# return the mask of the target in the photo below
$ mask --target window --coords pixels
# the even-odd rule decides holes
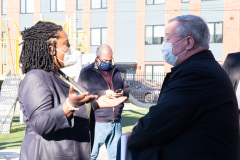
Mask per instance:
[[[164,27],[165,26],[161,25],[156,26],[158,25],[154,26],[146,26],[145,44],[147,45],[152,44],[161,44],[163,42],[164,38]]]
[[[75,49],[80,51],[82,46],[83,46],[83,44],[82,37],[83,39],[82,33],[78,33],[81,32],[83,32],[82,28],[78,28],[77,31],[75,41],[75,45],[74,43]]]
[[[77,33],[77,38],[78,38],[82,37],[82,33]],[[78,28],[77,31],[78,32],[83,32],[82,28]]]
[[[221,22],[210,22],[212,23],[207,23],[208,27],[209,27],[210,35],[210,43],[222,43],[223,41],[223,23]]]
[[[32,0],[21,0],[20,3],[21,3],[20,8],[21,13],[33,13],[34,11],[34,1]]]
[[[7,0],[2,0],[2,15],[6,15],[6,4]]]
[[[191,0],[182,0],[182,2],[189,2]]]
[[[83,8],[83,0],[77,0],[77,10],[82,10]]]
[[[64,11],[65,9],[65,0],[50,0],[50,6],[51,12],[55,12]]]
[[[94,29],[91,29],[91,45],[98,45],[107,44],[107,28],[98,28]]]
[[[165,3],[165,0],[146,0],[146,4],[149,5],[157,4],[161,4]]]
[[[5,32],[2,32],[2,39],[6,39],[6,35]]]
[[[90,1],[93,3],[91,3],[92,9],[103,8],[107,8],[107,0],[94,0]]]
[[[147,65],[145,66],[146,80],[152,81],[154,83],[162,83],[164,79],[165,75],[164,77],[164,66],[162,65]]]

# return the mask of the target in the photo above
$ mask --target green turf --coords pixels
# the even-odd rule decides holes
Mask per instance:
[[[19,123],[19,116],[14,116],[12,125],[11,130],[11,134],[0,134],[0,150],[7,149],[20,149],[21,144],[25,133],[25,123]]]
[[[148,110],[150,109],[140,109],[136,110],[124,110],[122,114],[122,133],[125,133],[131,131],[133,126],[138,120],[138,119],[142,117],[147,113],[148,113]]]
[[[14,117],[11,130],[11,134],[0,134],[0,150],[7,149],[20,149],[21,145],[25,132],[25,124],[23,124],[19,123],[19,116],[14,116]],[[148,109],[140,109],[136,110],[124,110],[122,114],[122,133],[125,133],[132,130],[133,125],[137,122],[139,118],[143,117],[148,111]]]

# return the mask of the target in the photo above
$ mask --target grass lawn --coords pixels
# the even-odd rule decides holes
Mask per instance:
[[[124,110],[122,114],[122,132],[123,134],[127,132],[132,131],[132,129],[133,125],[137,122],[139,118],[143,117],[147,112],[148,114],[148,110],[150,109],[140,109],[136,110]]]
[[[25,124],[23,124],[19,123],[19,116],[14,116],[14,117],[11,130],[11,134],[0,134],[0,150],[7,149],[20,149],[21,145],[25,132]],[[124,110],[122,114],[122,133],[125,133],[132,130],[133,125],[137,122],[139,118],[143,117],[148,111],[148,109],[140,109],[136,110]]]
[[[25,133],[25,124],[19,123],[19,116],[14,116],[12,125],[11,130],[11,134],[0,134],[0,150],[7,149],[20,149],[21,144]]]

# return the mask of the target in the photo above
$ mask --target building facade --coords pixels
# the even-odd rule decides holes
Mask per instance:
[[[210,47],[217,61],[222,64],[228,53],[236,52],[240,51],[240,0],[1,0],[1,12],[0,19],[5,20],[7,17],[13,21],[4,21],[1,29],[1,38],[19,39],[20,37],[17,28],[21,31],[33,25],[40,20],[48,20],[58,22],[63,22],[62,25],[68,24],[68,35],[76,37],[81,36],[76,33],[80,31],[86,33],[87,37],[85,40],[86,49],[84,54],[95,53],[98,45],[104,44],[108,44],[113,48],[115,64],[119,67],[122,72],[131,73],[139,72],[149,74],[153,74],[161,72],[169,72],[171,67],[163,61],[161,50],[161,44],[164,39],[165,24],[167,24],[168,20],[179,15],[192,14],[200,16],[206,21],[209,27],[211,36],[210,42]],[[4,75],[10,68],[5,68],[10,63],[9,55],[2,51],[0,60],[1,62],[1,74]]]

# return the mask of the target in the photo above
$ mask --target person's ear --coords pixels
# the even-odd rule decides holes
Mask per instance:
[[[100,65],[99,58],[97,57],[96,56],[95,61],[97,64],[98,65]]]
[[[49,45],[49,53],[52,55],[56,55],[56,50],[54,46],[53,48],[52,44],[50,47]]]
[[[186,45],[186,49],[187,51],[192,49],[194,47],[195,41],[193,38],[194,37],[188,36],[187,39]]]
[[[52,54],[55,55],[56,55],[56,43],[55,38],[52,38],[47,41],[50,45],[49,46],[49,52],[52,56]]]

